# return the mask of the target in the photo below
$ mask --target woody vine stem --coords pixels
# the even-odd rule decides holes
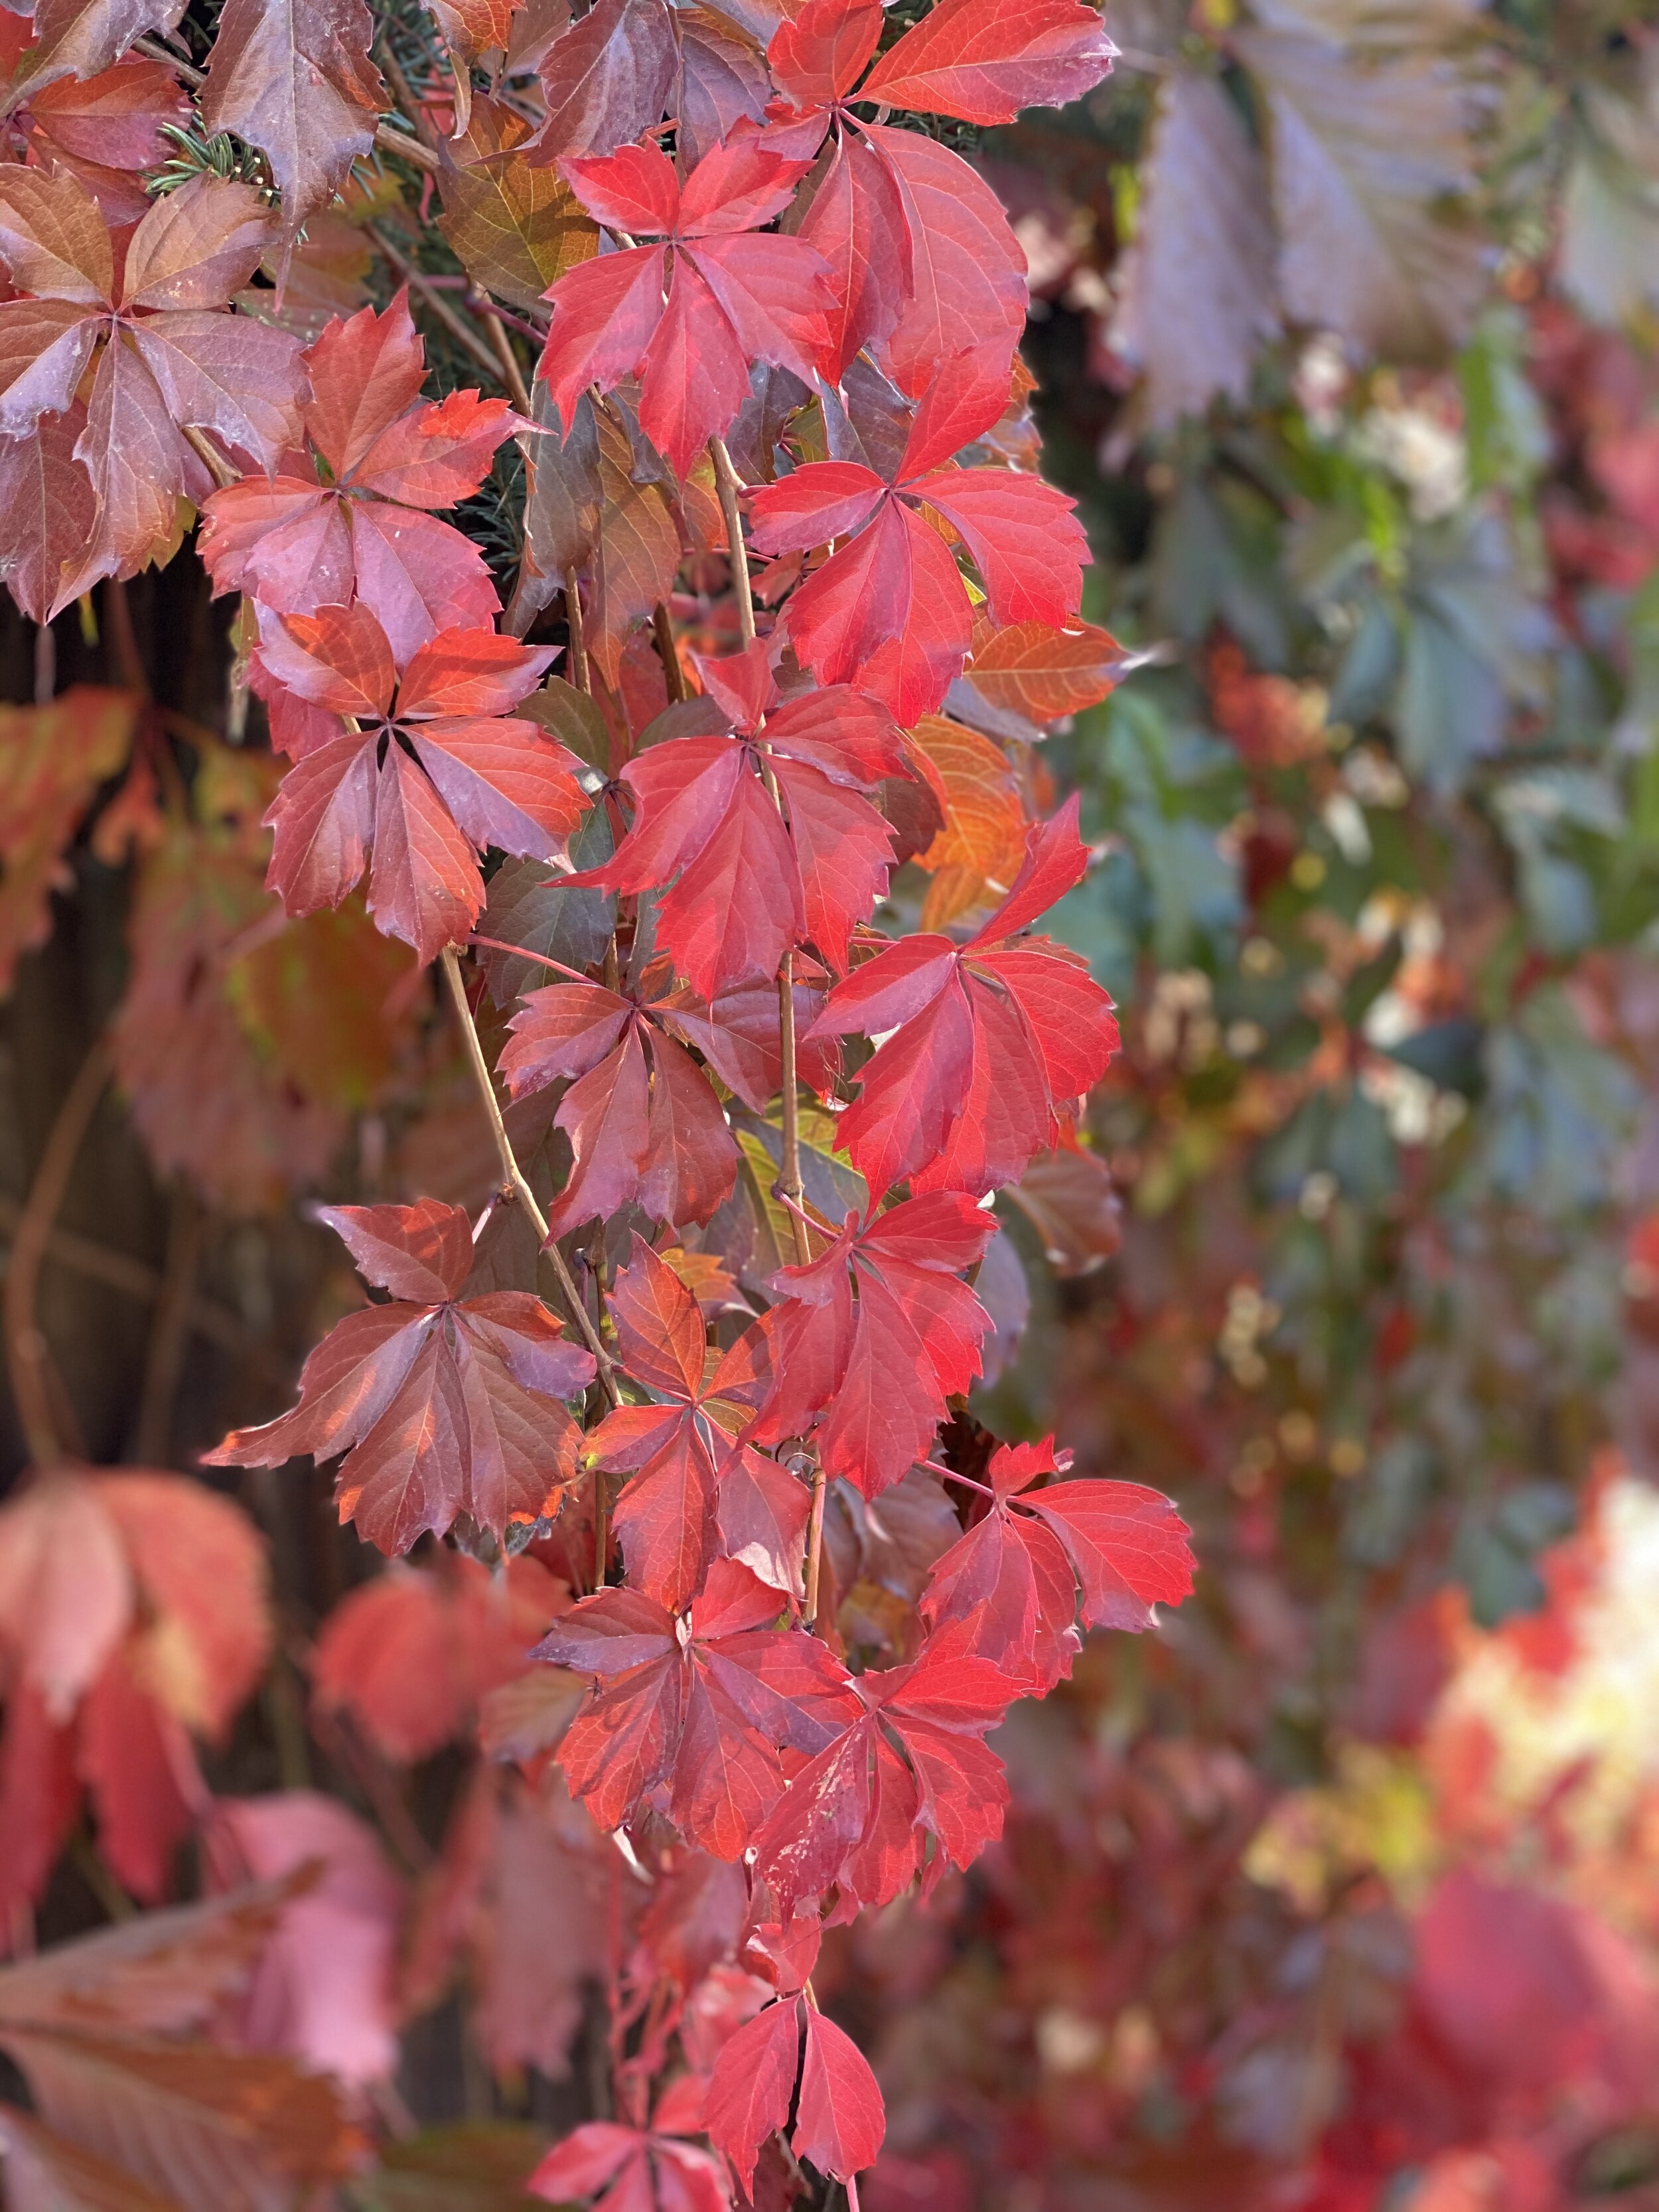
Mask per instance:
[[[448,989],[460,1023],[470,1066],[489,1121],[504,1182],[526,1212],[551,1262],[563,1298],[595,1363],[600,1383],[613,1407],[622,1402],[611,1356],[588,1312],[558,1244],[549,1240],[549,1224],[518,1162],[509,1138],[466,994],[455,949],[446,947],[441,957]]]
[[[812,1256],[799,1161],[799,1107],[793,949],[785,948],[778,975],[781,1118],[781,1172],[775,1191],[784,1200],[792,1231],[797,1265],[805,1266]],[[727,539],[727,549],[742,647],[749,649],[757,638],[754,605],[739,501],[742,486],[723,438],[712,437],[709,448]],[[813,1452],[811,1504],[805,1565],[804,1620],[809,1630],[817,1625],[827,1478],[821,1455]],[[775,776],[766,761],[763,738],[762,775],[768,793],[781,815],[782,801]]]

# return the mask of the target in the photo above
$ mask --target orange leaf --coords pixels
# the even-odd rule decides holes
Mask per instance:
[[[1025,854],[1026,817],[1016,778],[1000,747],[979,732],[941,717],[927,716],[917,725],[911,740],[926,757],[945,803],[945,823],[918,861],[935,875],[923,908],[922,928],[933,930],[1005,892],[1018,873]]]
[[[1029,621],[993,632],[988,627],[976,633],[975,652],[966,673],[989,703],[1042,724],[1098,704],[1115,689],[1129,657],[1109,632],[1083,623],[1061,629]]]

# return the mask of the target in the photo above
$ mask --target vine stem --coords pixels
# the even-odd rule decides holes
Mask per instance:
[[[811,1256],[800,1170],[798,1083],[798,1054],[793,995],[793,948],[786,948],[777,979],[781,1061],[781,1158],[777,1194],[787,1203],[798,1265],[805,1267]],[[747,651],[757,641],[755,611],[739,501],[742,485],[724,441],[717,435],[710,440],[709,450],[726,532],[728,556],[743,647]],[[817,1622],[827,1480],[821,1459],[814,1453],[804,1588],[804,1621],[809,1631]],[[766,759],[763,739],[762,775],[769,793],[781,817],[784,809],[775,776]]]
[[[106,1036],[94,1041],[58,1109],[18,1221],[6,1267],[3,1289],[4,1338],[12,1389],[30,1459],[37,1467],[51,1466],[66,1455],[52,1402],[49,1349],[36,1317],[36,1296],[40,1271],[76,1160],[112,1072],[112,1054]]]
[[[584,973],[547,955],[475,932],[467,940],[471,945],[486,947],[534,962],[572,981],[586,985],[591,984],[591,978]]]
[[[588,1350],[592,1354],[602,1388],[613,1407],[622,1403],[611,1355],[586,1310],[564,1257],[555,1243],[550,1242],[548,1224],[515,1158],[471,1012],[455,949],[450,945],[441,955],[447,983],[459,1020],[474,1079],[489,1120],[505,1185],[511,1188],[536,1229],[553,1266],[563,1297]]]
[[[945,1480],[962,1486],[994,1501],[997,1494],[989,1486],[931,1459],[923,1459],[916,1463],[926,1470],[934,1474]]]
[[[579,569],[574,563],[564,569],[563,579],[568,636],[566,665],[568,679],[578,691],[591,696],[591,684],[586,654]],[[593,1471],[593,1589],[598,1592],[605,1586],[609,1559],[609,1502],[604,1470],[596,1466]],[[605,1260],[605,1225],[602,1220],[596,1224],[591,1261],[596,1285],[596,1305],[602,1320],[606,1291]],[[614,927],[605,954],[605,980],[607,988],[617,988],[618,967],[616,935]]]
[[[501,318],[488,302],[479,302],[475,308],[483,324],[492,347],[498,358],[499,371],[509,397],[520,415],[529,420],[534,412],[532,395]]]
[[[181,433],[209,471],[220,489],[224,489],[240,481],[240,474],[203,430],[192,424],[179,424]]]
[[[501,381],[504,369],[494,347],[486,343],[452,306],[442,292],[433,288],[419,267],[388,237],[381,226],[372,222],[365,226],[379,251],[401,280],[410,286],[471,359],[495,381]]]
[[[564,583],[568,641],[567,661],[570,679],[575,689],[585,694],[589,693],[589,684],[578,569],[573,566],[565,570]]]
[[[665,603],[658,601],[653,610],[653,628],[656,649],[663,667],[665,684],[671,702],[680,702],[687,696],[682,668],[678,658],[670,611]]]
[[[718,495],[725,522],[733,587],[737,603],[740,635],[745,649],[755,642],[757,635],[753,599],[738,501],[742,485],[723,439],[716,435],[709,441],[709,451],[714,467]]]

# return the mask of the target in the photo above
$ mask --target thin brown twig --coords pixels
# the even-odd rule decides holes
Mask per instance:
[[[393,53],[383,46],[379,60],[379,66],[394,94],[399,108],[413,125],[414,133],[427,149],[435,153],[438,147],[438,135],[422,103],[417,96],[409,78]]]
[[[687,696],[684,672],[678,655],[669,608],[659,600],[654,606],[653,617],[653,638],[658,655],[663,668],[670,702],[679,702]]]
[[[590,689],[585,641],[585,630],[578,569],[574,566],[565,569],[564,587],[568,640],[567,663],[570,681],[577,690],[587,694]]]
[[[527,419],[532,416],[534,402],[501,318],[489,303],[473,298],[473,303],[497,356],[502,380],[517,411]]]
[[[793,998],[793,947],[785,951],[777,978],[781,1063],[781,1158],[777,1192],[787,1204],[798,1265],[805,1266],[811,1257],[799,1162],[798,1060]],[[708,445],[727,537],[728,556],[743,647],[748,649],[757,639],[753,599],[739,501],[741,483],[723,440],[715,435]],[[812,1454],[812,1487],[805,1558],[804,1620],[809,1630],[816,1625],[821,1569],[827,1474],[817,1453]],[[762,775],[769,794],[782,815],[782,800],[775,775],[765,759],[763,742]]]
[[[492,1078],[472,1015],[455,949],[447,946],[441,958],[449,991],[461,1025],[470,1066],[491,1128],[505,1188],[510,1188],[536,1230],[552,1265],[568,1308],[595,1362],[600,1382],[612,1407],[622,1403],[613,1362],[588,1313],[561,1250],[550,1239],[549,1225],[517,1161],[506,1127]]]
[[[417,139],[388,124],[380,123],[375,130],[375,144],[381,151],[396,155],[424,172],[437,174],[441,166],[439,157]],[[187,63],[155,38],[140,37],[133,41],[131,51],[170,67],[191,89],[199,89],[207,82],[207,72]]]
[[[36,1319],[36,1296],[42,1262],[76,1161],[112,1071],[112,1054],[106,1036],[95,1039],[61,1103],[18,1220],[3,1285],[3,1322],[7,1360],[15,1405],[31,1462],[39,1467],[50,1465],[64,1457],[64,1448],[52,1401],[49,1348]]]
[[[366,227],[371,238],[397,275],[412,288],[453,338],[494,382],[501,381],[501,368],[494,350],[450,304],[445,295],[429,283],[423,271],[388,237],[381,225],[372,222]]]
[[[104,597],[109,641],[122,684],[144,700],[149,699],[149,684],[134,628],[125,580],[112,576],[105,582]]]
[[[814,1453],[812,1462],[812,1486],[807,1535],[803,1608],[803,1625],[810,1631],[815,1628],[819,1608],[823,1526],[827,1492],[827,1474],[821,1458]]]

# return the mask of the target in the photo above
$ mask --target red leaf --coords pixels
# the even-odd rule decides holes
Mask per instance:
[[[1011,1674],[1028,1674],[1032,1691],[1042,1695],[1068,1674],[1080,1641],[1076,1631],[1076,1590],[1073,1570],[1056,1535],[1042,1523],[1012,1511],[1002,1499],[936,1563],[919,1609],[930,1626],[973,1619],[975,1650]]]
[[[586,1450],[599,1468],[633,1473],[615,1508],[615,1524],[633,1582],[666,1607],[679,1609],[697,1592],[712,1555],[718,1469],[730,1449],[727,1431],[743,1419],[730,1394],[748,1376],[747,1352],[741,1346],[720,1363],[704,1383],[706,1325],[696,1297],[671,1267],[635,1234],[629,1265],[618,1274],[610,1301],[624,1370],[659,1394],[664,1404],[616,1407],[591,1435]]]
[[[705,2114],[709,2140],[731,2162],[745,2194],[751,2190],[757,2160],[763,2144],[787,2124],[799,2066],[802,2000],[792,1996],[761,2011],[736,2032],[723,2046],[709,2080]]]
[[[885,2133],[885,2111],[879,2087],[866,2060],[848,2036],[813,2007],[806,2007],[805,2053],[802,2065],[799,2111],[791,2143],[798,2157],[810,2161],[820,2172],[847,2183],[875,2161]]]
[[[745,656],[700,663],[710,692],[707,713],[737,733],[687,736],[651,746],[626,765],[622,776],[638,802],[633,823],[611,859],[574,881],[629,894],[659,888],[657,940],[705,1000],[775,974],[787,948],[809,941],[832,968],[844,967],[850,933],[884,889],[892,854],[889,826],[863,793],[903,765],[890,720],[872,701],[839,686],[778,703],[760,646]],[[747,661],[763,679],[751,702],[745,694]],[[769,773],[781,793],[781,812],[762,781]]]
[[[1191,1593],[1194,1567],[1187,1527],[1169,1499],[1141,1485],[1103,1481],[1068,1481],[1022,1500],[1053,1529],[1064,1546],[1082,1588],[1081,1619],[1085,1626],[1139,1631],[1154,1625],[1156,1603],[1179,1604]]]
[[[787,1919],[804,1900],[836,1888],[847,1911],[887,1903],[921,1874],[924,1891],[937,1881],[947,1863],[966,1867],[1000,1832],[1008,1791],[1002,1766],[981,1740],[1027,1685],[1000,1670],[975,1650],[975,1621],[936,1629],[915,1660],[902,1667],[860,1677],[853,1686],[866,1708],[799,1771],[754,1837],[756,1869]]]
[[[158,1903],[170,1885],[173,1858],[207,1793],[182,1728],[141,1690],[123,1654],[112,1656],[83,1701],[77,1730],[76,1766],[97,1811],[100,1850],[118,1881],[148,1904]]]
[[[815,1752],[836,1735],[857,1708],[847,1676],[823,1644],[798,1630],[775,1628],[779,1595],[736,1562],[720,1561],[710,1570],[704,1595],[691,1607],[689,1638],[682,1646],[671,1614],[643,1593],[608,1589],[580,1603],[556,1622],[534,1655],[597,1678],[557,1753],[570,1788],[604,1827],[619,1826],[645,1798],[658,1802],[688,1839],[723,1861],[737,1860],[785,1787],[779,1751]]]
[[[183,0],[38,0],[33,11],[33,34],[39,44],[31,57],[31,78],[42,86],[70,75],[85,79],[114,66],[135,38],[147,31],[173,31],[184,14]]]
[[[269,881],[293,915],[340,903],[374,854],[368,905],[382,933],[404,938],[424,961],[468,933],[483,903],[476,853],[489,846],[547,859],[579,822],[586,805],[574,773],[580,764],[532,722],[505,713],[530,690],[553,655],[480,629],[448,629],[398,663],[384,629],[365,605],[325,607],[313,616],[267,617],[255,661],[256,683],[272,703],[274,737],[297,756],[268,817],[276,833]],[[295,700],[323,711],[301,720]],[[349,716],[360,727],[347,732],[337,718]]]
[[[70,1732],[53,1720],[40,1693],[26,1678],[15,1680],[8,1693],[3,1736],[0,1738],[0,1831],[7,1838],[7,1849],[0,1867],[0,1908],[9,1913],[33,1905],[41,1895],[78,1809],[80,1796]]]
[[[563,160],[561,170],[594,218],[627,234],[662,240],[585,263],[557,280],[547,295],[555,306],[549,340],[537,374],[547,379],[566,425],[584,388],[596,382],[604,391],[641,371],[640,425],[683,479],[708,439],[727,429],[749,394],[749,361],[767,361],[811,380],[828,345],[827,316],[833,297],[826,264],[797,237],[750,234],[782,211],[805,166],[738,138],[705,155],[681,188],[672,163],[654,145],[628,146],[604,158]]]
[[[770,1363],[768,1390],[748,1437],[763,1445],[812,1431],[825,1467],[872,1498],[899,1480],[914,1461],[925,1455],[950,1395],[967,1389],[979,1370],[979,1347],[990,1320],[958,1274],[981,1257],[996,1224],[969,1197],[942,1193],[908,1201],[860,1224],[852,1216],[829,1251],[806,1266],[786,1268],[772,1282],[780,1300],[757,1327]]]
[[[448,1553],[436,1572],[396,1567],[348,1594],[326,1617],[311,1663],[313,1693],[319,1711],[345,1711],[384,1758],[401,1765],[422,1760],[464,1729],[483,1695],[523,1673],[528,1649],[560,1611],[562,1588],[534,1559],[520,1556],[507,1562],[503,1586],[476,1560]]]
[[[1032,827],[1024,865],[1006,899],[975,937],[959,949],[943,936],[911,937],[892,945],[835,988],[811,1035],[889,1034],[859,1073],[861,1096],[841,1118],[837,1137],[876,1196],[908,1176],[916,1191],[961,1188],[979,1195],[1017,1178],[1034,1155],[1057,1141],[1073,1103],[1098,1080],[1120,1041],[1110,1001],[1073,954],[1043,939],[1007,941],[1080,878],[1088,857],[1077,836],[1075,798],[1052,821]]]
[[[306,1789],[216,1802],[202,1841],[209,1890],[236,1891],[251,1881],[274,1884],[307,1870],[309,1885],[286,1903],[240,2008],[236,2039],[249,2048],[285,2052],[308,2067],[356,2084],[386,2080],[394,2069],[398,2051],[392,2011],[394,1971],[404,1908],[403,1886],[393,1875],[373,1829],[335,1800]]]
[[[424,1529],[441,1535],[463,1514],[503,1541],[510,1524],[531,1524],[556,1511],[562,1491],[575,1476],[579,1430],[560,1401],[583,1390],[595,1371],[590,1353],[560,1342],[560,1324],[534,1297],[507,1291],[458,1302],[452,1293],[427,1305],[398,1301],[349,1314],[310,1355],[301,1372],[298,1407],[262,1428],[234,1431],[207,1460],[211,1465],[270,1466],[306,1452],[323,1460],[347,1454],[336,1486],[342,1520],[355,1519],[363,1534],[389,1553],[404,1553]],[[429,1200],[416,1207],[336,1208],[331,1215],[377,1251],[402,1243],[415,1261],[468,1233],[465,1214],[454,1208],[447,1224]]]
[[[137,222],[150,205],[140,173],[161,164],[169,150],[161,126],[182,127],[189,122],[191,103],[171,70],[161,63],[131,56],[75,81],[54,74],[46,82],[33,67],[43,50],[31,47],[36,27],[20,16],[0,17],[0,71],[21,100],[8,117],[13,129],[21,133],[43,167],[56,165],[73,172],[89,189],[111,222]]]
[[[939,470],[938,462],[988,429],[1007,404],[1006,361],[995,343],[957,355],[939,368],[922,396],[902,458],[890,477],[842,460],[810,463],[752,494],[750,539],[758,552],[776,556],[848,538],[792,595],[785,618],[795,648],[823,683],[857,683],[884,701],[906,726],[938,708],[966,661],[973,628],[967,590],[946,545],[915,508],[924,501],[945,515],[962,537],[985,583],[994,619],[1065,622],[1078,611],[1086,542],[1066,498],[1038,478],[1006,469]]]
[[[506,402],[463,390],[436,404],[421,398],[425,352],[402,292],[382,313],[370,307],[330,326],[302,357],[312,394],[301,408],[306,439],[328,467],[326,481],[313,460],[306,475],[294,473],[295,454],[276,478],[251,477],[216,492],[206,501],[200,550],[217,591],[246,591],[278,612],[314,614],[321,606],[359,599],[375,614],[400,664],[445,629],[489,626],[500,605],[487,568],[471,540],[422,510],[453,506],[477,491],[499,446],[514,433],[517,420]]]
[[[1038,105],[1061,106],[1081,96],[1108,75],[1115,51],[1096,9],[1069,0],[1002,0],[988,9],[981,0],[940,0],[877,61],[860,95],[890,106],[948,115],[981,125],[1013,123],[1023,108]]]
[[[706,2152],[662,2130],[660,2107],[656,2128],[637,2130],[607,2122],[587,2122],[548,2154],[525,2185],[532,2192],[558,2204],[590,2197],[608,2212],[730,2212],[729,2188],[717,2160]]]
[[[606,155],[632,143],[660,120],[670,101],[677,68],[675,30],[665,0],[597,0],[597,4],[550,43],[538,64],[545,106],[545,121],[527,149],[532,160],[544,164],[561,155]]]

